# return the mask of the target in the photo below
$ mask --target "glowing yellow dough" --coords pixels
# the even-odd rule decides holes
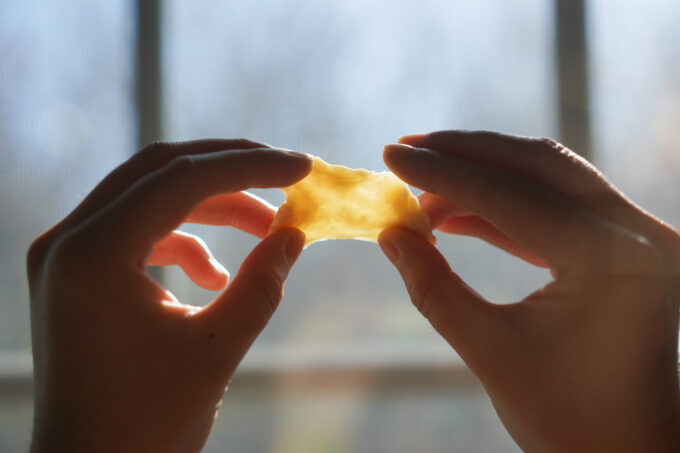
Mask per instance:
[[[306,235],[306,246],[314,242],[329,239],[356,239],[377,242],[379,233],[391,226],[404,226],[416,232],[431,242],[435,242],[427,214],[421,209],[417,199],[411,193],[407,185],[390,172],[377,173],[361,169],[352,169],[342,166],[331,165],[315,156],[312,172],[304,179],[293,185],[282,189],[287,199],[279,208],[271,226],[270,231],[288,227],[300,228]]]

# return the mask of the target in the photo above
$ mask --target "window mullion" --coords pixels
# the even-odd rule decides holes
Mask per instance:
[[[135,99],[137,115],[137,148],[140,149],[149,143],[163,139],[162,120],[162,65],[161,56],[162,10],[161,0],[137,0],[136,6],[135,61]],[[149,267],[149,274],[159,282],[163,282],[164,272],[162,267]]]
[[[590,126],[590,113],[587,42],[586,35],[586,13],[584,0],[555,0],[556,52],[559,110],[558,108],[560,141],[588,159],[593,159]]]

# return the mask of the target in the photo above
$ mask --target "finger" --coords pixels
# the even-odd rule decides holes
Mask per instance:
[[[601,221],[576,204],[542,185],[525,178],[495,169],[486,167],[451,156],[425,149],[415,148],[405,145],[388,145],[385,149],[384,158],[387,165],[397,175],[411,185],[439,195],[456,205],[476,213],[488,221],[514,241],[534,254],[544,258],[555,267],[581,264],[600,232]]]
[[[227,194],[222,194],[211,197],[198,204],[183,222],[211,225],[217,225],[232,226],[261,238],[265,237],[273,220],[275,212],[275,208],[261,198],[247,192],[238,192]]]
[[[91,216],[100,209],[110,203],[138,180],[164,166],[174,159],[182,155],[189,155],[204,154],[235,149],[265,148],[269,145],[243,139],[230,140],[224,139],[207,139],[201,140],[172,143],[157,142],[151,144],[135,154],[105,177],[71,213],[63,221],[71,226],[78,224]]]
[[[530,252],[505,235],[494,226],[485,220],[477,216],[467,216],[463,217],[452,217],[437,229],[445,233],[476,237],[507,252],[508,253],[536,266],[545,268],[549,265],[544,259]]]
[[[430,149],[489,167],[513,173],[530,179],[551,188],[572,198],[577,202],[606,219],[640,234],[649,234],[650,225],[657,225],[659,221],[630,200],[610,183],[599,170],[581,156],[553,140],[511,136],[493,132],[441,131],[428,134],[420,134],[401,137],[399,143]],[[663,224],[666,229],[673,230],[669,225]]]
[[[31,255],[31,262],[39,262],[48,249],[49,245],[60,232],[68,230],[83,223],[101,209],[106,206],[141,178],[157,170],[178,156],[185,155],[200,154],[232,149],[246,149],[268,147],[268,145],[243,139],[232,140],[218,139],[201,140],[173,143],[156,142],[149,145],[137,153],[106,176],[71,213],[49,230],[42,234],[40,238],[40,246],[33,249]]]
[[[463,209],[438,195],[424,191],[418,198],[420,206],[428,215],[431,227],[434,229],[445,223],[450,218],[454,216],[464,216],[473,215],[470,211]]]
[[[474,367],[481,350],[493,333],[494,306],[485,300],[469,287],[453,272],[445,259],[434,246],[409,230],[396,227],[383,231],[379,237],[378,242],[384,253],[396,267],[405,283],[408,292],[414,305],[441,335],[454,347],[469,366]]]
[[[423,139],[430,134],[424,133],[417,133],[415,134],[403,135],[398,138],[398,143],[402,144],[406,144],[412,146],[416,146]]]
[[[425,192],[418,197],[421,208],[429,215],[431,226],[445,233],[471,236],[479,238],[511,254],[539,267],[548,267],[544,259],[533,254],[509,238],[490,223],[468,211],[454,205],[445,199],[435,194]]]
[[[245,259],[232,282],[224,293],[197,315],[211,331],[213,338],[222,337],[232,348],[241,346],[239,350],[243,355],[265,326],[278,306],[283,294],[283,286],[290,270],[302,250],[306,236],[298,229],[286,228],[275,232],[263,240]]]
[[[133,263],[148,255],[153,244],[174,230],[201,201],[220,193],[236,192],[251,187],[265,188],[287,186],[299,180],[311,171],[312,161],[307,155],[284,150],[259,148],[254,150],[238,150],[191,156],[181,156],[159,170],[147,176],[134,185],[98,216],[88,227],[96,236],[127,238],[125,242],[110,244],[109,252]]]
[[[179,231],[175,231],[155,244],[152,254],[148,261],[149,265],[165,266],[172,265],[179,265],[191,280],[198,285],[209,290],[219,290],[225,287],[229,278],[228,271],[215,259],[207,246],[199,237]]]

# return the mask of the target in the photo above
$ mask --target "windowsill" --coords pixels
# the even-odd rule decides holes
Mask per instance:
[[[235,383],[264,379],[274,376],[303,377],[332,377],[335,381],[347,376],[374,375],[400,378],[421,375],[430,377],[444,375],[449,379],[453,378],[458,381],[469,381],[475,379],[458,355],[446,344],[434,344],[428,342],[421,345],[412,343],[407,346],[384,342],[350,343],[323,343],[290,344],[271,346],[261,346],[253,348],[243,360],[234,377]],[[32,359],[29,353],[2,353],[0,357],[0,385],[16,382],[30,382],[32,375]]]
[[[465,366],[462,361],[452,348],[442,342],[441,344],[428,341],[420,343],[397,344],[386,341],[348,342],[320,342],[291,343],[279,345],[263,345],[252,349],[245,358],[240,368],[244,371],[301,370],[374,368],[378,369],[393,368],[408,368]]]

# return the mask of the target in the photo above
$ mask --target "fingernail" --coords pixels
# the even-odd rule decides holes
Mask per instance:
[[[276,148],[276,149],[285,153],[293,157],[300,159],[308,160],[312,159],[312,156],[306,153],[301,152],[287,149],[285,148]]]
[[[286,254],[288,262],[291,266],[296,261],[300,254],[303,248],[306,238],[303,232],[299,231],[294,232],[291,236],[286,244]]]
[[[433,158],[439,156],[437,152],[427,148],[417,147],[412,146],[403,144],[390,144],[385,146],[384,151],[390,154],[397,156],[411,157],[420,159]]]
[[[393,243],[385,239],[381,239],[379,242],[379,245],[384,253],[393,264],[398,260],[399,256],[399,250],[395,247]]]
[[[384,151],[405,155],[410,154],[418,150],[412,146],[401,144],[389,144],[384,147]]]
[[[408,143],[413,144],[419,142],[427,136],[429,134],[408,134],[410,135],[405,135],[398,138],[398,142],[401,143]]]

